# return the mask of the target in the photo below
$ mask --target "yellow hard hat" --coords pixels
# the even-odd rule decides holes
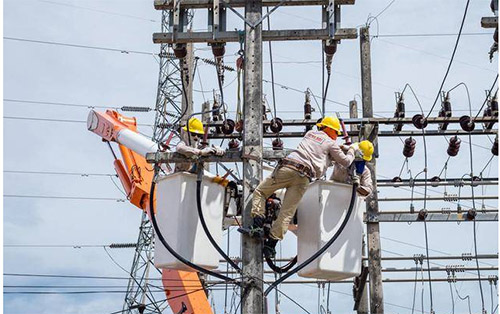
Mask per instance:
[[[189,128],[189,132],[192,133],[200,134],[204,134],[204,127],[202,122],[198,119],[193,117],[194,118],[190,118],[188,122]],[[185,127],[184,125],[183,130],[188,131],[188,129],[186,125]]]
[[[370,141],[366,140],[359,142],[359,148],[363,154],[363,159],[367,161],[373,160],[372,159],[372,155],[374,151],[374,147],[372,143]]]
[[[332,129],[336,131],[340,136],[342,133],[340,124],[340,120],[336,117],[327,116],[322,119],[321,122],[317,123],[316,126],[319,127],[327,127]]]

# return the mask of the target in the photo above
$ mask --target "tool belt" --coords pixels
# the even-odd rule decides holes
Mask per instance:
[[[314,178],[314,175],[311,168],[308,166],[302,164],[293,160],[285,158],[280,163],[281,166],[287,167],[297,171],[297,172],[310,178]]]

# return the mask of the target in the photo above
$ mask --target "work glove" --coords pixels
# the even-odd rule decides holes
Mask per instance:
[[[214,148],[210,147],[205,147],[207,148],[203,148],[200,153],[200,156],[208,156],[215,153],[215,152]]]
[[[359,143],[355,142],[357,143],[353,143],[349,146],[349,150],[347,151],[353,151],[351,152],[355,155],[354,156],[360,155],[358,154],[362,152],[360,151],[359,147]]]
[[[216,156],[223,156],[225,154],[225,150],[218,146],[215,146],[213,147],[214,153]]]
[[[342,144],[340,146],[341,150],[345,153],[349,150],[350,146]]]
[[[364,197],[368,196],[369,195],[369,191],[364,187],[362,186],[358,186],[357,189],[358,194]]]

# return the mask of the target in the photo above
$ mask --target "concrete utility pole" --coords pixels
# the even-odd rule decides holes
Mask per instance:
[[[179,66],[183,68],[184,74],[182,78],[186,91],[186,95],[182,95],[182,109],[181,113],[186,112],[181,121],[182,121],[183,125],[187,120],[189,116],[193,113],[193,103],[192,99],[193,89],[193,74],[194,64],[193,47],[193,43],[186,43],[187,54],[184,60],[180,62]]]
[[[368,290],[366,286],[365,286],[361,295],[358,306],[357,311],[358,314],[368,314],[369,310],[368,299]],[[359,142],[359,130],[357,124],[352,124],[350,127],[351,142]],[[358,108],[356,100],[349,101],[350,114],[350,118],[354,119],[358,118]],[[365,242],[363,238],[363,247],[362,245],[363,258],[366,257]],[[363,266],[366,266],[364,261],[362,261]]]
[[[253,28],[245,24],[244,95],[243,107],[244,107],[243,153],[244,151],[243,168],[244,181],[243,196],[244,203],[242,216],[243,226],[248,228],[252,223],[251,212],[253,192],[262,179],[262,148],[263,142],[262,99],[262,22]],[[247,314],[266,313],[263,295],[263,273],[262,242],[246,235],[242,235],[242,247],[243,277],[241,296],[241,314]],[[245,8],[245,18],[250,24],[254,24],[262,18],[262,0],[259,1],[246,1]]]
[[[369,274],[370,278],[369,282],[370,292],[370,313],[384,313],[383,294],[381,263],[381,252],[379,222],[367,222],[368,262]],[[362,98],[363,118],[373,118],[371,71],[370,40],[368,27],[362,27],[360,31],[361,74],[362,84]],[[368,163],[372,176],[374,191],[366,200],[366,210],[367,216],[375,216],[379,214],[378,203],[376,172],[376,159],[374,158],[371,163]],[[375,147],[375,155],[377,158],[378,148],[378,125],[374,124],[366,124],[363,128],[363,138],[372,141]]]

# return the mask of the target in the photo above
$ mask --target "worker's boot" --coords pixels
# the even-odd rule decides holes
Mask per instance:
[[[275,248],[279,240],[278,240],[271,238],[267,238],[264,244],[263,251],[264,256],[267,258],[272,259],[275,257],[276,253],[276,252]]]
[[[264,218],[259,216],[257,216],[253,218],[253,224],[249,228],[241,227],[236,230],[241,233],[246,234],[252,237],[257,238],[262,238],[264,234]]]

